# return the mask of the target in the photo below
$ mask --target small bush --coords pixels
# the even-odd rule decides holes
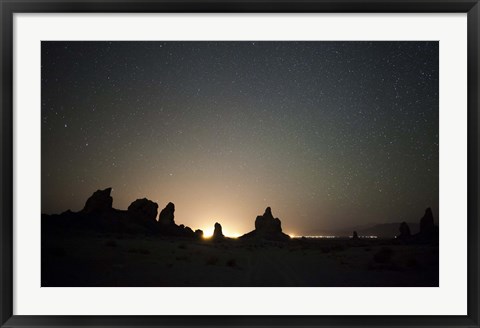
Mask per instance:
[[[374,261],[378,263],[386,263],[390,262],[393,255],[393,251],[391,248],[387,247],[382,247],[374,256]]]
[[[407,267],[412,268],[417,268],[419,265],[416,259],[414,258],[409,258],[407,261]]]
[[[178,256],[177,255],[176,260],[185,261],[189,261],[189,257],[186,255],[180,255],[182,256]]]
[[[66,251],[63,247],[54,247],[49,250],[52,255],[54,256],[61,257],[66,256],[67,252]]]
[[[110,240],[106,242],[105,245],[109,247],[116,247],[118,246],[116,241],[114,240]]]
[[[218,258],[214,256],[210,256],[212,257],[207,258],[206,263],[208,265],[214,265],[218,262]]]
[[[328,247],[322,247],[321,250],[322,253],[330,253],[331,249]]]
[[[184,244],[181,244],[177,247],[180,249],[185,249],[188,247]]]
[[[372,261],[368,264],[367,269],[370,271],[374,270],[375,271],[383,271],[387,270],[392,271],[402,271],[402,270],[397,264],[389,262],[390,263],[375,263]]]
[[[232,259],[234,258],[230,259],[226,262],[226,265],[229,267],[235,267],[237,266],[236,259]]]
[[[150,251],[146,249],[135,248],[131,248],[126,252],[139,254],[146,255],[150,254]]]
[[[337,252],[339,251],[343,251],[347,248],[343,245],[333,245],[335,246],[331,246],[330,250],[333,251]]]
[[[305,244],[301,246],[301,249],[304,250],[308,250],[312,247],[309,246],[311,245]]]

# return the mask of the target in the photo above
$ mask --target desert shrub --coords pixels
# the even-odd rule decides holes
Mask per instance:
[[[371,250],[371,248],[369,247],[367,247],[365,248],[364,249],[365,252],[370,252]]]
[[[109,247],[116,247],[118,246],[116,241],[114,240],[110,240],[106,242],[105,245]]]
[[[419,265],[416,259],[414,258],[409,258],[406,263],[407,267],[412,268],[417,268]]]
[[[333,251],[343,251],[347,248],[343,245],[334,245],[336,246],[332,246],[331,249]]]
[[[321,247],[321,252],[324,253],[330,253],[331,249],[328,247]]]
[[[386,263],[388,264],[383,264],[383,268],[384,270],[397,271],[402,271],[402,269],[398,264],[394,263]]]
[[[66,256],[67,252],[66,251],[63,247],[54,247],[49,250],[49,251],[52,255],[60,257]]]
[[[227,266],[230,267],[236,267],[237,265],[236,259],[232,258],[233,259],[229,259],[226,263]]]
[[[302,250],[309,250],[310,249],[310,245],[306,244],[303,244],[301,247]]]
[[[386,270],[393,271],[402,271],[402,269],[396,264],[391,262],[385,263],[376,263],[372,261],[369,263],[368,264],[367,269],[370,271],[374,270],[377,271],[382,271]]]
[[[150,251],[148,249],[134,248],[129,248],[127,252],[133,253],[146,255],[150,254]]]
[[[382,247],[373,257],[375,262],[380,263],[385,263],[390,262],[393,255],[393,251],[391,248],[387,247]]]
[[[370,272],[371,271],[375,270],[375,266],[373,262],[370,261],[367,266],[367,268]]]
[[[214,256],[210,256],[212,257],[207,258],[206,263],[208,265],[214,265],[218,262],[218,258]]]
[[[189,256],[187,255],[179,255],[181,256],[177,256],[176,259],[176,260],[185,261],[189,261]]]
[[[182,243],[183,244],[181,244],[177,247],[180,249],[185,249],[188,247],[186,245]]]

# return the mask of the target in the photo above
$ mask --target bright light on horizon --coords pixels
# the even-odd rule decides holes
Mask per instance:
[[[213,235],[214,230],[213,228],[210,228],[206,229],[202,229],[203,231],[203,238],[208,239],[206,238],[211,238]]]
[[[233,238],[237,238],[241,236],[243,234],[235,232],[230,232],[229,230],[225,229],[222,226],[222,231],[224,236],[226,237]],[[214,228],[209,228],[207,229],[202,229],[203,231],[203,237],[204,239],[208,239],[212,237],[214,232]]]

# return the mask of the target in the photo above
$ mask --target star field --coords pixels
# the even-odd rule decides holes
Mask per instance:
[[[176,204],[176,222],[207,231],[217,221],[221,223],[226,233],[244,233],[252,230],[255,217],[271,206],[274,215],[280,217],[285,232],[299,234],[321,229],[333,229],[355,225],[402,221],[417,221],[428,206],[438,215],[438,128],[439,122],[438,67],[439,61],[438,42],[52,42],[42,42],[42,213],[59,213],[67,209],[80,210],[93,191],[113,186],[114,208],[126,209],[134,199],[146,197],[158,203],[161,210],[170,201]]]

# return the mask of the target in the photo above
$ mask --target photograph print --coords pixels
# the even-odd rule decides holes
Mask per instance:
[[[433,41],[41,41],[41,287],[439,287],[439,42]]]

